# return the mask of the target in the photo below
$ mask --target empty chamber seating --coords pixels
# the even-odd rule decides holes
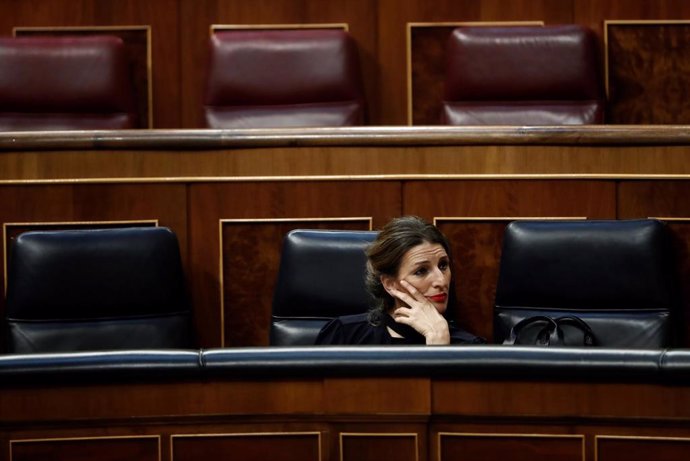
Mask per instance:
[[[446,58],[445,96],[443,102],[442,123],[450,125],[549,125],[594,124],[604,122],[604,99],[600,76],[596,37],[590,29],[576,25],[528,27],[460,27],[454,30],[447,43]]]
[[[212,35],[210,43],[210,60],[204,110],[206,125],[211,128],[321,127],[360,125],[365,121],[365,106],[357,50],[354,42],[346,31],[338,29],[286,29],[282,30],[242,30],[218,31]]]
[[[137,127],[134,92],[124,46],[122,40],[113,36],[86,36],[82,37],[40,37],[0,38],[0,129],[5,131],[42,130],[121,129]]]
[[[296,345],[312,345],[322,327],[331,319],[339,316],[366,312],[369,308],[369,296],[365,288],[366,249],[378,233],[371,231],[293,230],[285,237],[274,296],[270,335],[270,343],[277,346]]]
[[[189,306],[177,239],[169,229],[152,227],[96,230],[79,230],[28,232],[19,235],[12,247],[8,269],[8,284],[6,314],[8,349],[12,353],[63,352],[113,349],[182,348],[193,346]]]
[[[667,229],[661,222],[654,220],[632,220],[628,221],[517,221],[508,225],[505,231],[495,303],[494,320],[494,341],[501,342],[507,338],[511,328],[524,318],[539,316],[557,317],[574,315],[588,323],[595,335],[599,346],[625,348],[661,348],[671,346],[674,338],[672,325],[679,299],[675,261]],[[572,330],[568,333],[576,338],[573,345],[583,345],[583,335]]]

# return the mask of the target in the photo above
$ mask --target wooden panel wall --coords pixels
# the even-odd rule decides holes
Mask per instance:
[[[686,460],[690,444],[689,409],[686,384],[668,385],[662,383],[565,381],[449,378],[443,379],[391,377],[326,378],[315,375],[304,380],[281,377],[257,380],[241,376],[225,379],[208,376],[199,380],[167,378],[164,382],[134,382],[66,384],[4,385],[0,398],[0,461],[119,459],[171,461],[191,459],[296,460],[344,461],[392,460],[426,461],[532,459],[548,458],[561,461]]]
[[[152,0],[144,2],[133,0],[36,0],[29,2],[0,0],[0,35],[10,36],[14,26],[83,26],[150,25],[152,29],[153,59],[153,123],[156,128],[193,128],[202,126],[201,107],[207,60],[207,43],[210,24],[347,23],[359,47],[369,108],[370,125],[402,125],[407,123],[406,23],[411,22],[542,21],[546,24],[576,23],[591,27],[598,33],[603,45],[603,21],[615,19],[684,19],[690,17],[690,3],[684,0],[439,0],[432,2],[421,0],[260,0],[252,2],[241,0]]]

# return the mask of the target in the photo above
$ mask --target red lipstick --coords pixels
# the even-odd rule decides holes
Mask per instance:
[[[447,294],[445,293],[441,293],[428,297],[433,301],[439,303],[445,302],[447,298]]]

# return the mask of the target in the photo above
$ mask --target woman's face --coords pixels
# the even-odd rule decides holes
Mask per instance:
[[[404,255],[395,281],[390,280],[398,290],[405,291],[400,285],[400,280],[404,279],[412,285],[434,305],[440,314],[444,314],[447,308],[451,274],[449,257],[441,244],[425,242],[411,248]],[[395,298],[395,308],[403,305],[401,300]]]

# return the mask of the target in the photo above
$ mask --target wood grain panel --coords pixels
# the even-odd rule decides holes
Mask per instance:
[[[248,433],[244,434],[203,434],[192,436],[172,436],[172,461],[188,461],[220,459],[239,459],[238,454],[243,461],[322,461],[320,433]]]
[[[101,437],[72,439],[10,440],[10,461],[40,461],[48,459],[53,460],[86,461],[96,459],[104,461],[113,461],[125,459],[141,461],[160,461],[160,437]]]
[[[220,346],[221,341],[220,256],[219,222],[223,219],[284,219],[358,217],[372,217],[374,228],[380,227],[393,217],[399,215],[401,209],[400,184],[395,182],[359,181],[346,182],[328,181],[248,182],[190,185],[190,255],[192,271],[192,288],[203,347]],[[252,300],[249,305],[239,304],[229,298],[227,307],[234,312],[246,312],[250,315],[258,315],[258,320],[245,318],[244,325],[263,323],[267,312],[257,310],[256,299]],[[262,329],[261,333],[245,335],[243,340],[251,340],[254,345],[267,344],[266,330]],[[245,246],[247,260],[243,265],[247,270],[256,271],[256,257],[251,255],[251,249]],[[279,251],[282,235],[279,240],[261,244],[273,251]],[[271,305],[272,292],[261,292],[266,307]],[[262,253],[260,261],[278,261],[278,254],[270,256]],[[269,277],[264,280],[254,279],[262,283],[274,283]],[[251,345],[237,341],[232,340],[234,345]],[[236,319],[227,318],[231,325]]]
[[[157,381],[153,380],[143,383],[131,381],[102,383],[98,385],[78,384],[60,386],[52,383],[37,393],[37,386],[4,387],[0,395],[0,406],[3,424],[7,422],[20,426],[27,422],[39,423],[62,421],[67,426],[78,426],[80,422],[100,419],[103,424],[121,424],[125,420],[131,422],[144,418],[166,420],[206,416],[212,418],[222,415],[227,418],[236,417],[243,421],[249,421],[249,416],[283,415],[283,419],[299,414],[322,414],[325,405],[323,385],[320,379],[249,380],[219,381],[207,381],[175,380],[167,378]],[[85,427],[92,426],[85,422]]]
[[[686,19],[690,13],[690,4],[684,0],[656,0],[652,1],[644,0],[573,0],[573,18],[572,22],[585,25],[591,28],[601,36],[603,45],[603,29],[605,20],[655,20]]]
[[[618,186],[618,215],[620,219],[660,218],[666,222],[672,235],[677,258],[679,282],[682,307],[678,313],[675,323],[677,327],[677,340],[679,344],[688,345],[690,338],[690,203],[687,199],[690,193],[690,185],[682,181],[623,181]]]
[[[419,446],[416,433],[410,434],[406,434],[384,433],[380,434],[372,433],[340,433],[340,460],[345,461],[379,461],[384,460],[411,461],[419,461]]]
[[[678,417],[685,409],[690,408],[690,398],[682,387],[662,386],[640,383],[627,383],[623,386],[614,383],[560,382],[531,381],[529,376],[523,376],[521,380],[511,381],[509,385],[506,381],[470,381],[460,382],[448,380],[437,380],[432,383],[432,391],[433,413],[473,416],[529,417],[537,414],[544,418],[605,418],[615,415],[618,420],[629,419],[653,419]]]
[[[645,460],[668,461],[679,461],[688,459],[688,453],[690,453],[690,438],[636,437],[613,437],[601,436],[596,438],[596,457],[597,461],[641,461]]]
[[[456,290],[456,307],[455,318],[459,326],[490,341],[493,341],[493,310],[495,293],[498,276],[504,228],[512,220],[508,219],[482,220],[441,219],[436,219],[436,224],[448,239],[451,244],[452,256],[455,265],[453,274]]]
[[[690,51],[690,20],[682,24],[665,22],[655,23],[628,23],[610,22],[606,24],[607,51],[608,122],[616,124],[684,124],[690,122]]]
[[[615,218],[615,185],[609,181],[568,180],[552,181],[535,179],[527,181],[498,179],[492,180],[447,181],[410,181],[405,183],[403,191],[404,214],[417,214],[431,221],[435,217],[553,217],[582,216],[592,219]]]
[[[411,378],[361,377],[359,378],[324,378],[324,413],[331,415],[353,415],[367,413],[386,415],[429,415],[431,410],[430,378]],[[404,398],[399,397],[404,394]]]
[[[225,347],[244,346],[268,346],[271,314],[272,310],[272,297],[277,277],[283,238],[290,230],[297,229],[371,230],[371,223],[369,218],[344,218],[328,220],[316,218],[312,220],[281,220],[239,221],[225,220],[221,222],[221,271],[223,322],[223,343]],[[251,269],[247,270],[248,262]]]
[[[461,459],[471,461],[477,460],[488,461],[503,461],[508,459],[518,461],[528,461],[545,458],[556,461],[584,461],[584,437],[568,435],[559,436],[555,435],[523,434],[466,434],[442,433],[439,436],[439,460],[444,461]]]

